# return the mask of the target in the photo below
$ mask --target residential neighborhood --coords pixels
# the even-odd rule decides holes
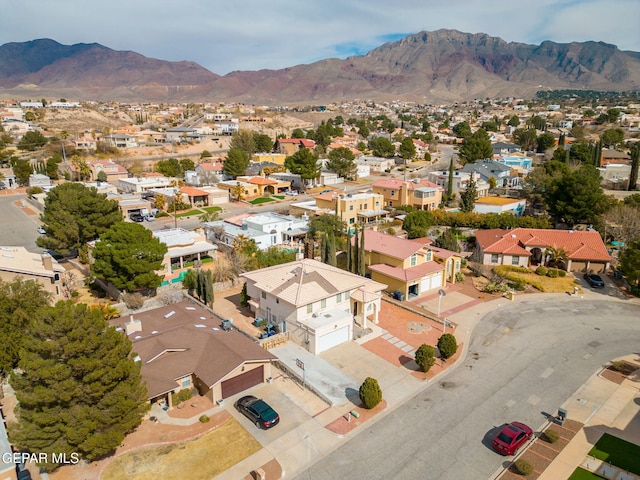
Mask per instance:
[[[569,478],[578,467],[597,473],[608,465],[593,463],[590,436],[595,428],[639,445],[640,417],[637,394],[640,277],[639,98],[622,104],[577,97],[557,105],[549,99],[485,99],[438,106],[361,100],[294,109],[228,103],[164,104],[0,101],[0,331],[5,349],[0,356],[0,480],[33,479],[136,478],[138,468],[169,478],[352,478],[344,469],[352,459],[389,452],[389,478],[422,478],[402,470],[405,457],[389,448],[389,438],[424,447],[434,459],[446,444],[478,461],[478,471],[457,478],[512,478],[520,458],[532,465],[537,479]],[[84,123],[81,129],[48,126],[62,109]],[[101,112],[118,112],[127,121],[90,123]],[[517,443],[492,442],[510,428],[520,435]],[[365,472],[367,464],[354,461],[353,472]]]

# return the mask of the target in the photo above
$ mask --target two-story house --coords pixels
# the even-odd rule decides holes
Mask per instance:
[[[353,339],[354,320],[366,329],[368,320],[377,323],[380,310],[381,293],[387,286],[367,278],[359,276],[312,259],[303,259],[297,261],[244,273],[240,276],[246,278],[247,292],[250,298],[249,304],[255,316],[265,320],[282,332],[287,332],[290,339],[314,354],[319,354],[335,346]]]
[[[460,271],[462,258],[454,252],[438,248],[431,245],[431,240],[425,238],[417,239],[405,239],[371,230],[364,230],[365,263],[372,279],[376,281],[387,285],[387,291],[391,293],[400,292],[404,298],[411,299],[423,296],[439,289],[446,287],[446,282],[455,283],[455,275]]]
[[[381,194],[384,198],[384,207],[396,207],[402,205],[410,205],[419,210],[435,210],[442,202],[443,188],[425,179],[414,179],[410,181],[405,181],[394,179],[384,179],[375,181],[372,185],[374,193]]]
[[[301,138],[295,138],[285,139],[281,138],[276,141],[275,148],[276,151],[286,156],[290,156],[292,155],[302,148],[306,148],[311,149],[315,148],[316,143],[312,140]]]
[[[0,247],[0,279],[6,282],[10,282],[17,278],[23,281],[36,281],[42,286],[44,290],[52,294],[54,300],[62,300],[64,297],[63,286],[65,269],[49,254],[41,254],[28,252],[24,247],[16,246]]]
[[[384,208],[384,197],[376,193],[367,193],[343,194],[333,191],[320,194],[315,196],[315,206],[320,209],[328,209],[332,211],[345,222],[349,226],[356,224],[363,225],[374,223],[388,216],[388,212]]]
[[[453,194],[459,196],[462,192],[466,190],[470,179],[473,178],[476,183],[477,199],[489,195],[489,186],[488,182],[483,180],[477,174],[460,171],[454,171],[453,188]],[[428,180],[432,182],[446,190],[448,188],[449,176],[449,171],[435,171],[428,174]]]

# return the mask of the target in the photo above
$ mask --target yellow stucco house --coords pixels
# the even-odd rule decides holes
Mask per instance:
[[[460,271],[462,258],[455,252],[431,246],[431,240],[426,238],[416,239],[405,239],[385,234],[372,230],[364,230],[364,236],[365,264],[372,280],[388,285],[387,291],[391,293],[399,292],[408,300],[432,293],[446,287],[447,282],[454,284],[456,274]]]
[[[315,196],[315,207],[319,209],[326,209],[332,211],[345,222],[348,227],[355,224],[364,225],[376,222],[387,217],[388,213],[384,208],[384,200],[382,195],[370,193],[343,194],[333,191],[320,194]]]

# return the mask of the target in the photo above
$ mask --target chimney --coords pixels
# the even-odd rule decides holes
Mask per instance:
[[[49,271],[53,271],[53,260],[50,254],[42,254],[41,257],[44,269]]]
[[[141,320],[137,320],[133,319],[133,315],[130,315],[130,321],[125,323],[124,325],[126,334],[129,335],[135,332],[141,332],[142,330],[142,325]]]

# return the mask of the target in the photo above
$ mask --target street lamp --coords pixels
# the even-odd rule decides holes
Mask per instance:
[[[177,213],[176,215],[177,209],[177,188],[174,188],[173,204],[174,208],[174,228],[177,229]]]

